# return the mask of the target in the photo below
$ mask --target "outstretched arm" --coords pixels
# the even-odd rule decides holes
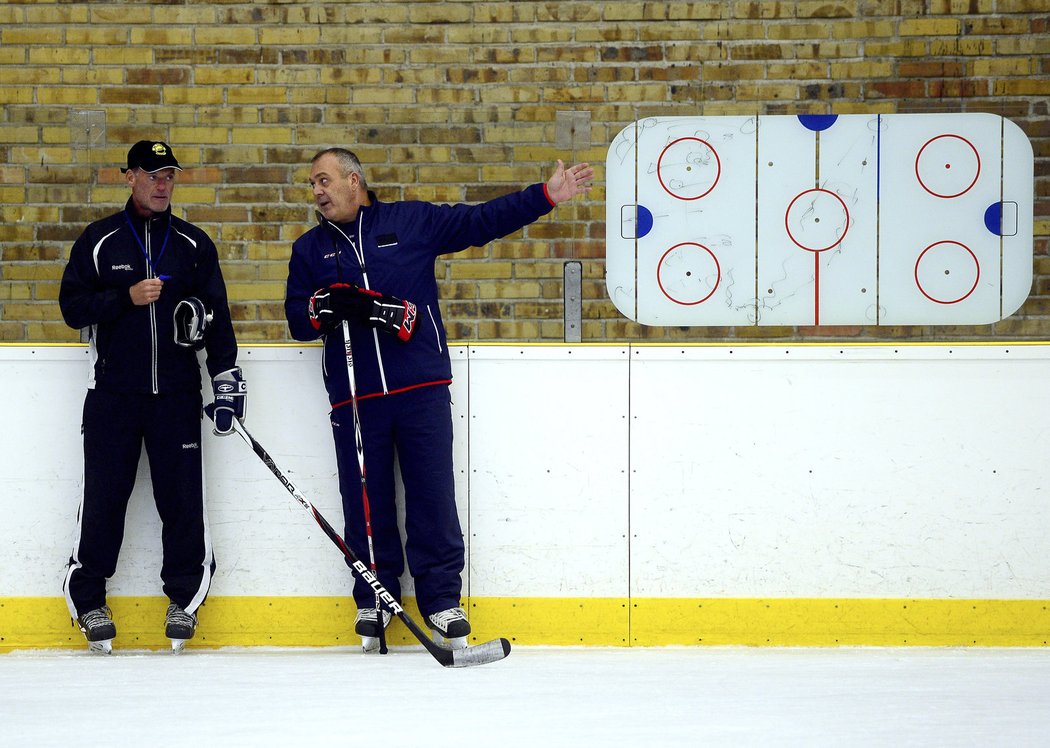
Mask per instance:
[[[546,191],[549,198],[556,205],[568,200],[579,194],[587,193],[590,189],[590,182],[593,177],[594,171],[586,162],[566,168],[563,161],[559,159],[556,170],[546,184]]]

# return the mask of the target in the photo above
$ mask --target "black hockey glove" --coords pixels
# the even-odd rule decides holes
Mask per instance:
[[[362,292],[365,290],[350,284],[338,283],[318,290],[310,299],[308,309],[311,322],[315,329],[327,332],[344,320],[351,321],[363,321],[367,319],[372,305],[371,297]]]
[[[174,340],[178,346],[194,348],[198,350],[204,346],[206,331],[213,318],[213,314],[207,309],[201,300],[195,297],[189,297],[178,302],[175,308],[173,316],[174,326]]]
[[[213,433],[223,436],[233,433],[233,417],[243,422],[246,411],[246,405],[247,385],[243,378],[241,367],[234,367],[215,376],[212,381],[213,385],[214,400],[212,417],[214,422]]]
[[[315,328],[326,332],[342,321],[367,321],[378,329],[391,334],[406,343],[414,332],[417,313],[415,304],[384,294],[353,285],[338,283],[317,291],[310,299],[309,310],[311,322]]]
[[[402,300],[394,297],[376,293],[369,316],[369,322],[376,328],[394,335],[403,342],[409,341],[414,331],[417,317],[417,308],[414,303]]]

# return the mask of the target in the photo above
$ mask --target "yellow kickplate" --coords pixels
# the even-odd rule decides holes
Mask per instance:
[[[572,598],[471,598],[464,603],[473,629],[468,641],[473,644],[501,637],[520,645],[599,646],[734,645],[760,646],[999,646],[1040,647],[1050,645],[1050,600],[944,600],[791,598],[752,599]],[[213,597],[198,611],[199,627],[188,648],[210,648],[232,646],[358,646],[361,640],[352,632],[356,608],[351,597],[238,597]],[[31,648],[78,648],[86,646],[61,597],[0,598],[0,651]],[[163,623],[168,600],[161,597],[114,597],[109,600],[117,630],[114,649],[168,649]],[[417,639],[396,619],[387,633],[390,646],[414,645]],[[412,598],[405,601],[406,611],[425,632],[430,633]]]

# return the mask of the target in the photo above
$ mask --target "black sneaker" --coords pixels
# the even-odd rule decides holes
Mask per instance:
[[[83,614],[77,618],[77,624],[85,636],[91,650],[109,653],[111,649],[110,644],[116,635],[115,625],[112,619],[112,614],[109,606],[103,605],[102,607],[94,609]]]
[[[167,608],[165,635],[172,640],[184,641],[192,639],[197,625],[197,618],[195,614],[190,614],[173,602]]]

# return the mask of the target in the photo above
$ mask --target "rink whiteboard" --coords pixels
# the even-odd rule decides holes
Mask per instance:
[[[1030,140],[1016,124],[996,114],[969,113],[648,117],[627,126],[612,139],[606,158],[606,283],[611,301],[626,317],[646,325],[862,325],[988,324],[1012,315],[1027,299],[1033,276],[1034,155]]]

